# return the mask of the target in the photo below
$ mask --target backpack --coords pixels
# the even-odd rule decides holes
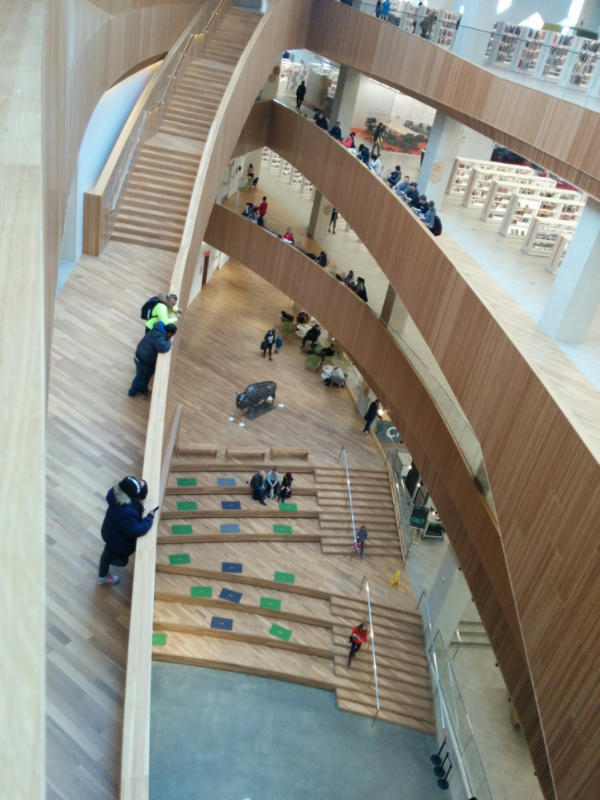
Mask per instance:
[[[152,316],[152,312],[156,304],[160,302],[159,298],[157,296],[153,296],[146,301],[143,305],[140,313],[141,319],[148,321]]]
[[[434,236],[439,236],[442,232],[442,224],[439,216],[435,215],[434,218],[433,225],[431,231]]]

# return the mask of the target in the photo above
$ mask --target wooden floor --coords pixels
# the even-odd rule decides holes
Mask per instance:
[[[141,468],[149,403],[143,398],[129,398],[126,393],[134,374],[133,352],[144,331],[139,315],[141,303],[160,288],[167,288],[173,260],[170,252],[111,242],[100,258],[82,257],[57,299],[50,391],[47,445],[47,757],[48,797],[74,800],[117,797],[122,712],[131,578],[127,570],[122,570],[122,583],[116,587],[95,587],[97,565],[102,546],[99,531],[106,506],[104,496],[113,482],[127,474],[137,474]]]
[[[167,637],[153,648],[154,659],[217,667],[299,682],[335,691],[340,709],[371,715],[375,707],[370,649],[364,647],[349,672],[345,665],[348,633],[366,614],[365,594],[358,595],[363,576],[367,575],[376,609],[374,618],[382,692],[380,718],[431,733],[433,729],[431,698],[419,613],[406,576],[397,590],[389,587],[389,579],[402,564],[388,476],[370,437],[363,436],[361,419],[348,392],[324,386],[318,374],[306,369],[298,337],[285,335],[283,349],[270,361],[262,357],[259,345],[265,330],[277,324],[280,308],[289,308],[289,299],[242,266],[230,262],[214,276],[188,312],[175,378],[175,395],[184,405],[179,444],[193,453],[174,460],[160,522],[154,628]],[[251,499],[247,483],[255,469],[271,467],[296,473],[295,511],[280,510],[273,500],[265,508]],[[285,404],[240,428],[234,395],[256,380],[276,380],[277,398]],[[345,446],[350,464],[357,524],[366,524],[370,532],[364,561],[351,552],[352,534],[344,471],[338,457]],[[309,449],[310,458],[271,460],[271,447]],[[211,629],[212,617],[224,617],[232,621],[232,631]],[[225,459],[226,450],[246,450],[254,456],[246,461]],[[273,623],[291,631],[290,641],[283,641],[271,632]],[[222,573],[222,562],[242,564],[242,574]],[[242,594],[238,604],[219,597],[223,588]],[[235,479],[234,489],[217,488],[217,477]],[[293,585],[276,581],[277,572],[294,574]],[[280,609],[263,609],[261,598],[279,601]],[[240,510],[223,510],[222,501],[239,501]],[[239,526],[238,533],[221,533],[222,524]],[[211,450],[212,455],[198,458],[194,451]],[[279,525],[289,526],[292,532],[278,533]],[[179,485],[190,478],[196,486]]]

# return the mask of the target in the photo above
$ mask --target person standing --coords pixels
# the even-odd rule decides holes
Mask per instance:
[[[368,532],[365,526],[363,525],[356,531],[356,542],[358,546],[358,551],[362,560],[364,557],[364,547],[365,543],[368,538]]]
[[[383,0],[381,6],[379,18],[382,20],[387,21],[390,12],[391,4],[390,0]]]
[[[351,667],[351,660],[360,649],[363,643],[368,641],[368,625],[364,622],[352,629],[351,635],[349,637],[350,649],[348,657],[348,667]]]
[[[264,483],[266,472],[263,470],[254,474],[250,482],[250,486],[252,490],[252,496],[254,500],[259,500],[262,505],[266,505],[264,497],[265,492]]]
[[[380,156],[383,140],[383,136],[385,129],[385,125],[379,121],[376,128],[373,136],[373,140],[374,144],[371,152],[374,154],[377,148],[377,156]]]
[[[272,349],[276,339],[276,329],[269,329],[266,333],[262,342],[260,346],[263,353],[263,357],[266,357],[267,351],[269,355],[269,360],[272,360]]]
[[[304,100],[306,93],[306,87],[305,82],[306,81],[302,80],[296,90],[296,103],[297,111],[300,111],[301,106]]]
[[[251,162],[248,166],[247,173],[247,185],[250,187],[254,187],[255,183],[254,182],[255,176],[254,167],[252,163]]]
[[[375,14],[376,18],[380,18],[381,12],[382,0],[377,0],[375,8]]]
[[[363,429],[363,433],[368,434],[372,424],[376,418],[380,409],[380,403],[378,399],[371,402],[364,417],[366,423]]]
[[[146,534],[152,526],[158,506],[144,516],[143,500],[147,497],[148,489],[146,481],[129,476],[112,486],[106,495],[107,509],[101,530],[101,535],[105,544],[100,560],[97,580],[97,584],[117,584],[120,580],[119,576],[109,573],[110,565],[126,566],[131,555],[135,552],[138,538]]]
[[[338,213],[335,207],[333,207],[330,214],[329,226],[328,227],[328,232],[332,232],[335,236]]]
[[[257,224],[264,227],[264,218],[266,214],[268,209],[268,205],[266,196],[263,196],[260,204],[258,207],[258,219]]]
[[[172,323],[165,325],[161,322],[155,322],[152,330],[147,330],[144,336],[137,346],[134,358],[134,363],[136,367],[136,374],[128,391],[130,397],[140,394],[145,395],[149,394],[148,384],[155,371],[157,355],[168,351],[171,347],[171,340],[178,328]]]
[[[157,303],[153,306],[149,317],[145,324],[147,329],[151,330],[154,326],[156,322],[161,322],[165,325],[171,323],[176,324],[181,313],[180,309],[176,306],[178,298],[177,295],[172,293],[167,295],[160,293],[156,296],[159,298]]]

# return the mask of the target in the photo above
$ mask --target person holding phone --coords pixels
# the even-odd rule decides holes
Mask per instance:
[[[108,506],[101,530],[101,535],[105,545],[100,560],[97,584],[117,584],[120,580],[119,576],[111,574],[109,570],[111,565],[122,567],[127,565],[130,556],[135,552],[138,538],[146,534],[152,526],[158,506],[144,516],[144,502],[148,493],[148,487],[145,481],[132,476],[128,476],[119,482],[115,483],[105,496]]]

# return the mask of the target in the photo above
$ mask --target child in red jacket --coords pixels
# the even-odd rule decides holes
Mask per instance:
[[[350,651],[348,657],[348,667],[351,667],[351,661],[355,654],[360,648],[362,644],[367,642],[368,638],[368,625],[364,622],[354,628],[349,638],[350,646]]]

